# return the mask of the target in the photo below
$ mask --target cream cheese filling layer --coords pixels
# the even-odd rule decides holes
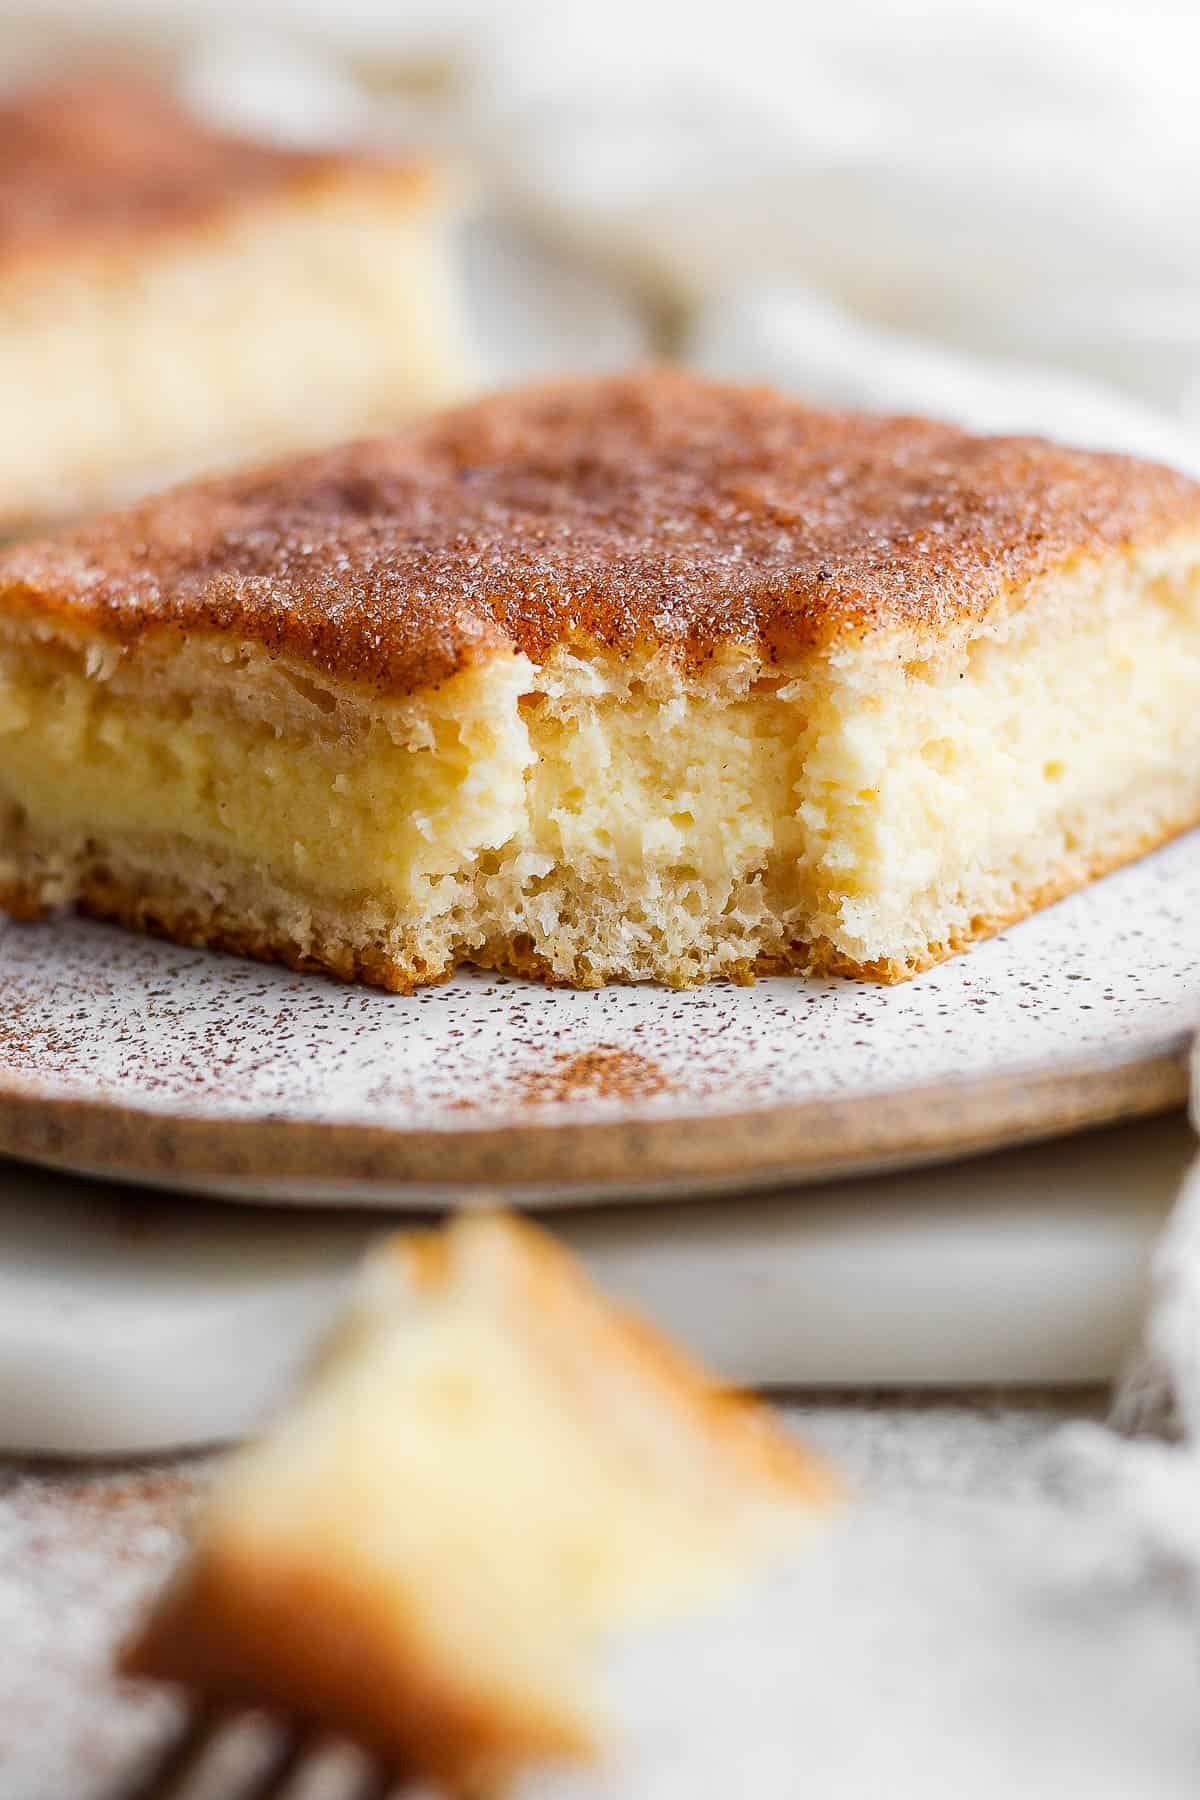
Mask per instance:
[[[42,841],[181,840],[252,865],[289,891],[427,924],[443,916],[462,951],[521,932],[550,967],[568,975],[581,945],[560,917],[564,885],[592,890],[652,940],[656,908],[715,930],[736,916],[727,957],[821,940],[855,962],[912,959],[990,908],[1002,912],[1010,888],[1035,885],[1104,836],[1106,810],[1124,821],[1139,804],[1200,808],[1200,584],[1170,563],[1143,559],[1135,571],[1081,572],[1073,602],[1042,623],[1029,607],[923,660],[893,644],[836,651],[805,665],[771,671],[735,648],[693,679],[665,661],[561,652],[538,670],[522,656],[502,652],[409,700],[380,701],[243,646],[143,644],[126,653],[44,629],[0,644],[0,792]]]

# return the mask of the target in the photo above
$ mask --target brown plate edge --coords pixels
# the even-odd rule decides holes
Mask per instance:
[[[1185,1102],[1188,1090],[1186,1033],[1091,1056],[873,1093],[823,1096],[746,1110],[557,1123],[549,1118],[512,1125],[433,1130],[277,1118],[227,1119],[151,1111],[98,1099],[47,1096],[26,1085],[0,1085],[0,1154],[81,1174],[268,1204],[426,1206],[494,1194],[541,1205],[566,1205],[603,1200],[665,1200],[737,1190],[763,1189],[919,1166],[1161,1113]]]

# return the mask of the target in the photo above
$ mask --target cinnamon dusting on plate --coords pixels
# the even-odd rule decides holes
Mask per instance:
[[[519,1079],[516,1090],[523,1104],[547,1104],[586,1099],[638,1100],[676,1091],[678,1084],[671,1080],[652,1059],[619,1046],[602,1044],[577,1053],[560,1053],[546,1067],[526,1071]]]

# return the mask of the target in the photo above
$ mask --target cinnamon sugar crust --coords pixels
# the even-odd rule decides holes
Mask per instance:
[[[718,384],[680,372],[662,370],[534,388],[486,398],[396,435],[178,490],[49,541],[11,549],[0,559],[0,595],[9,608],[35,609],[126,643],[160,630],[233,635],[306,662],[328,675],[400,694],[435,684],[491,652],[514,649],[537,661],[573,639],[618,651],[665,649],[695,666],[730,644],[777,662],[895,628],[936,636],[1023,601],[1029,584],[1066,566],[1200,525],[1200,486],[1178,473],[1118,455],[1074,451],[1033,438],[985,438],[931,421],[815,411],[765,389]]]
[[[432,169],[416,161],[394,162],[358,155],[304,152],[213,129],[195,117],[165,90],[129,76],[108,75],[42,87],[0,104],[0,266],[32,255],[68,253],[144,239],[147,235],[197,226],[230,208],[366,170],[410,184],[416,194],[429,184]]]

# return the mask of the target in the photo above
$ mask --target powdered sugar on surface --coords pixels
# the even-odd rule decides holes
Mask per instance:
[[[0,1470],[0,1800],[71,1800],[102,1791],[101,1776],[123,1767],[168,1728],[176,1713],[170,1697],[120,1686],[111,1675],[112,1656],[120,1638],[180,1553],[183,1525],[204,1479],[202,1464],[177,1469],[133,1469],[108,1472]]]
[[[617,1649],[607,1671],[613,1749],[595,1769],[540,1772],[521,1783],[517,1800],[728,1800],[731,1795],[818,1796],[826,1800],[1010,1800],[1014,1794],[1075,1800],[1190,1800],[1200,1780],[1200,1724],[1195,1703],[1200,1666],[1200,1563],[1180,1552],[1180,1519],[1200,1517],[1195,1465],[1184,1448],[1155,1443],[1128,1448],[1163,1465],[1155,1484],[1111,1478],[1125,1463],[1125,1446],[1089,1418],[1054,1431],[1054,1406],[1017,1409],[975,1404],[894,1401],[886,1407],[796,1414],[804,1427],[858,1476],[857,1492],[789,1564],[770,1570],[732,1609]]]
[[[113,1650],[173,1565],[182,1547],[184,1530],[216,1464],[207,1459],[115,1469],[0,1464],[0,1800],[97,1800],[168,1730],[175,1717],[173,1701],[148,1689],[119,1686],[111,1674]],[[964,1396],[954,1402],[865,1396],[815,1400],[787,1409],[806,1437],[834,1458],[855,1489],[897,1509],[897,1523],[939,1494],[966,1509],[988,1498],[1028,1505],[1034,1489],[1030,1456],[1064,1417],[1094,1411],[1092,1398]]]
[[[1096,1544],[1109,1526],[1043,1501],[954,1503],[942,1496],[918,1509],[866,1503],[823,1531],[796,1561],[757,1586],[730,1615],[627,1648],[610,1671],[618,1751],[594,1771],[540,1776],[522,1785],[519,1800],[726,1800],[730,1795],[819,1796],[823,1799],[1004,1800],[1015,1794],[1099,1800],[1184,1800],[1196,1793],[1200,1754],[1195,1698],[1199,1668],[1195,1616],[1165,1590],[1080,1571],[1079,1537]]]
[[[1006,1799],[1014,1792],[1093,1800],[1191,1800],[1200,1768],[1195,1598],[1170,1564],[1154,1558],[1131,1528],[1131,1512],[1091,1478],[1069,1487],[1054,1478],[1057,1447],[1095,1429],[1100,1396],[960,1396],[950,1400],[865,1394],[789,1404],[788,1417],[844,1471],[852,1497],[842,1517],[818,1528],[800,1556],[703,1629],[668,1633],[619,1652],[610,1665],[610,1703],[617,1722],[618,1756],[590,1773],[548,1772],[524,1784],[519,1800],[723,1800],[735,1795],[821,1795],[821,1800]],[[100,1800],[171,1726],[172,1702],[147,1690],[120,1689],[110,1675],[112,1648],[176,1559],[182,1528],[214,1466],[210,1461],[114,1471],[10,1469],[0,1481],[0,1800]],[[344,1792],[315,1782],[305,1800]]]

